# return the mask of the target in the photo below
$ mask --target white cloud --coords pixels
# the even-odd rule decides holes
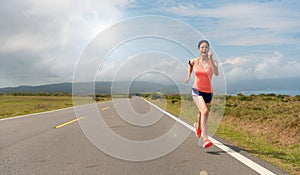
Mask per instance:
[[[62,47],[67,50],[79,44],[84,45],[80,42],[84,41],[87,42],[99,32],[110,25],[111,19],[107,17],[109,16],[113,18],[114,14],[107,13],[103,19],[102,17],[104,13],[102,11],[105,7],[101,6],[97,7],[89,6],[87,3],[83,4],[75,3],[78,1],[69,0],[61,2],[59,1],[46,1],[28,0],[28,2],[24,1],[22,5],[19,5],[24,8],[14,11],[10,11],[3,15],[2,18],[6,16],[6,15],[13,19],[5,25],[1,26],[2,30],[6,30],[6,34],[1,36],[1,51],[7,51],[27,50],[30,51],[41,52],[45,49],[59,49]],[[7,2],[6,6],[9,6],[9,2]]]
[[[32,84],[43,83],[34,78],[29,77],[36,77],[33,72],[43,70],[53,77],[60,77],[53,79],[49,79],[46,74],[39,74],[41,79],[45,81],[44,83],[55,83],[59,82],[72,81],[74,67],[77,59],[90,41],[93,38],[100,32],[123,17],[123,8],[129,7],[136,2],[132,0],[106,0],[104,1],[90,0],[83,3],[75,0],[58,1],[58,0],[25,0],[21,2],[7,1],[1,1],[0,32],[0,55],[1,65],[5,67],[8,63],[11,65],[19,65],[18,62],[28,62],[28,71],[24,71],[23,76],[26,76],[26,83],[24,78],[19,80],[13,69],[2,69],[1,74],[6,76],[1,78],[0,87],[7,86],[15,86],[21,84]],[[34,63],[32,67],[30,56],[44,61]],[[11,63],[8,59],[15,61],[15,63]],[[16,66],[15,69],[21,69]],[[14,56],[14,59],[9,58]]]
[[[287,6],[291,7],[295,6],[295,2],[282,2],[246,2],[240,3],[236,2],[228,3],[213,7],[207,8],[191,3],[186,3],[167,8],[162,8],[161,11],[172,13],[172,14],[191,18],[197,18],[197,23],[200,30],[205,33],[207,38],[218,40],[218,43],[228,45],[252,45],[271,44],[294,43],[300,44],[298,40],[291,37],[285,37],[293,33],[297,33],[300,27],[300,23],[299,19],[300,13],[297,8],[287,8]]]
[[[242,80],[261,79],[265,79],[288,78],[297,78],[300,73],[300,62],[295,60],[291,61],[286,59],[285,60],[283,55],[280,52],[276,51],[271,55],[259,56],[247,56],[243,57],[231,58],[227,60],[223,63],[223,67],[225,71],[225,75],[227,80],[231,82]]]
[[[103,67],[98,73],[98,79],[101,80],[112,81],[110,80],[119,81],[124,81],[133,80],[133,78],[138,78],[139,81],[153,81],[160,82],[168,78],[172,79],[176,82],[182,83],[186,75],[186,67],[178,60],[172,57],[159,53],[154,53],[148,52],[150,53],[146,53],[127,58],[127,59],[121,62],[116,62],[104,63]]]
[[[12,36],[1,41],[2,47],[1,45],[0,50],[3,54],[3,52],[13,52],[25,50],[27,51],[36,52],[46,49],[53,46],[52,45],[51,40],[54,41],[52,38],[47,39],[48,42],[45,42],[45,38],[42,36],[31,33],[20,33]]]
[[[285,59],[288,48],[294,55],[298,55],[300,42],[298,38],[292,35],[299,33],[300,23],[299,18],[300,14],[298,1],[291,1],[285,2],[279,1],[231,3],[218,3],[208,6],[197,4],[193,1],[186,1],[181,4],[173,0],[164,1],[158,0],[152,3],[132,0],[89,0],[82,2],[74,0],[59,1],[55,0],[32,0],[16,1],[2,0],[0,8],[0,72],[1,76],[0,87],[27,84],[39,84],[72,81],[73,71],[77,59],[90,41],[100,32],[118,21],[131,16],[129,9],[134,9],[132,13],[141,12],[137,15],[150,14],[168,14],[172,16],[184,17],[190,24],[198,26],[202,33],[210,40],[214,40],[214,45],[232,45],[247,46],[268,44],[268,50],[279,50],[271,46],[282,44],[296,45],[297,49],[293,47],[285,48],[285,52],[280,50],[271,55],[256,55],[232,57],[223,63],[227,79],[236,80],[242,79],[288,77],[299,75],[300,61],[290,61],[298,58],[289,57],[289,61]],[[138,69],[132,65],[126,65],[126,69],[138,73],[146,68],[157,70],[164,70],[170,75],[180,80],[185,78],[186,72],[179,74],[175,71],[181,72],[181,67],[177,67],[177,64],[169,63],[158,60],[156,64],[150,60],[145,60],[146,65],[132,61],[130,63],[141,65]],[[192,49],[199,38],[190,39],[188,35],[189,31],[182,31],[181,27],[174,26],[172,32],[165,28],[161,28],[157,25],[153,25],[153,29],[158,30],[167,34],[178,30],[179,35],[175,36],[181,40],[189,38],[185,43]],[[108,76],[117,67],[117,61],[100,70],[106,72]],[[103,43],[112,42],[120,36],[116,32]],[[87,68],[96,61],[95,58],[86,63]],[[152,79],[158,79],[157,75],[151,74],[144,77],[152,77]],[[143,25],[135,26],[136,31],[142,29]],[[259,53],[265,53],[262,49],[255,47]],[[182,52],[175,48],[172,52]],[[158,47],[165,48],[164,44]],[[231,48],[228,52],[235,50]],[[181,33],[188,33],[182,36]]]
[[[241,58],[242,57],[237,57],[235,58],[228,59],[222,64],[228,64],[236,66],[239,65],[243,64],[247,62],[247,59]]]

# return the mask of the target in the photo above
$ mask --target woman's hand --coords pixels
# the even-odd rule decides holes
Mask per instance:
[[[191,77],[189,77],[185,79],[185,83],[187,84],[189,82],[190,78]]]
[[[218,67],[218,63],[213,59],[213,53],[212,52],[208,52],[208,57],[211,61],[212,65],[211,63],[212,67],[213,73],[216,77],[217,76],[219,75]]]
[[[213,53],[212,52],[208,52],[208,58],[211,59],[213,58]]]

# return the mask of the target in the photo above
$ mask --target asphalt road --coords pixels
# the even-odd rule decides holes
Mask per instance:
[[[255,170],[232,156],[228,152],[221,149],[215,145],[208,149],[203,149],[198,146],[198,140],[190,129],[180,124],[138,97],[131,99],[122,99],[91,105],[82,106],[76,109],[72,108],[22,117],[0,120],[0,174],[7,175],[77,175],[115,175],[126,174],[130,175],[141,174],[156,174],[203,175],[207,174],[212,175],[216,174],[227,175],[246,175],[263,174],[259,170]],[[275,174],[283,174],[285,173],[237,148],[232,149],[236,151],[262,167]],[[82,119],[57,128],[54,127],[76,119],[76,115]],[[184,141],[174,148],[171,147],[184,137]],[[114,136],[108,135],[106,131],[113,131]],[[157,145],[151,145],[150,141],[157,141]],[[100,118],[104,121],[99,128]],[[124,140],[129,142],[123,145]]]

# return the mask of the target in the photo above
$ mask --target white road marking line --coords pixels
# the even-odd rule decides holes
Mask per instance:
[[[34,116],[42,114],[46,114],[56,112],[67,110],[77,107],[81,107],[87,105],[92,105],[90,104],[86,104],[82,105],[76,106],[65,108],[63,108],[55,110],[47,111],[36,113],[23,115],[19,116],[9,117],[1,119],[0,118],[0,122],[3,121],[17,119],[27,117]],[[112,101],[102,101],[104,102],[96,103],[98,104],[96,105],[110,102]]]
[[[265,168],[249,159],[242,155],[236,152],[230,148],[226,146],[220,142],[216,140],[211,137],[208,138],[214,143],[215,147],[216,146],[220,149],[226,152],[230,155],[244,164],[255,171],[260,174],[269,175],[275,175],[274,173]],[[195,132],[195,128],[190,125],[171,114],[165,111],[154,104],[144,99],[148,103],[164,113],[176,121],[180,123],[189,129],[193,132]]]
[[[0,121],[10,120],[17,119],[25,117],[33,116],[42,114],[46,114],[60,111],[68,110],[73,108],[75,107],[67,107],[69,108],[64,108],[56,110],[47,111],[43,112],[30,114],[24,115],[19,116],[11,117],[0,119]]]

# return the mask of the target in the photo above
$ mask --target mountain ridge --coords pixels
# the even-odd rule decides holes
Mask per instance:
[[[178,88],[174,85],[169,85],[157,83],[149,82],[135,82],[131,83],[127,82],[88,82],[70,83],[66,82],[64,83],[60,83],[43,85],[33,86],[24,85],[16,87],[10,87],[0,88],[0,93],[9,93],[7,94],[16,93],[59,93],[57,92],[73,94],[71,93],[76,91],[76,94],[94,94],[94,92],[97,94],[109,94],[113,93],[118,94],[136,93],[157,92],[161,92],[167,94],[172,94],[179,93]]]
[[[72,89],[73,91],[75,87],[76,92],[80,94],[95,94],[101,94],[122,93],[122,94],[133,93],[161,92],[165,94],[175,94],[180,92],[183,93],[190,93],[190,85],[182,84],[178,85],[178,88],[176,85],[142,81],[138,82],[112,82],[104,81],[102,82],[87,82],[71,83],[67,82],[63,83],[50,84],[34,86],[24,85],[16,87],[10,87],[0,88],[0,93],[9,93],[7,94],[16,93],[55,93],[59,92],[72,94]],[[279,89],[289,90],[300,89],[300,78],[291,78],[289,79],[275,79],[253,80],[245,80],[229,83],[227,83],[227,93],[232,94],[243,91],[266,90],[281,90]]]

